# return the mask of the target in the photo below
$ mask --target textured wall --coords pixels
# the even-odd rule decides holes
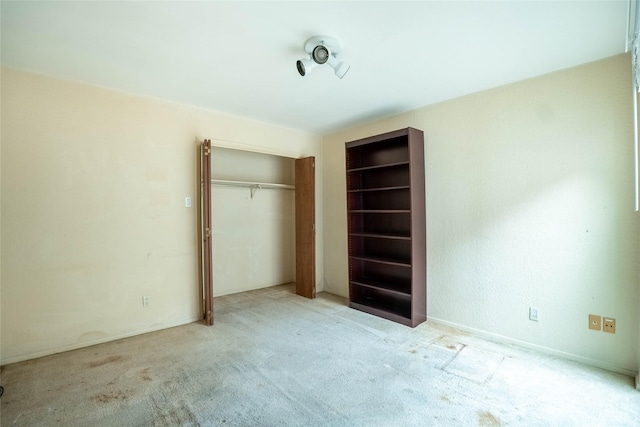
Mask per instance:
[[[622,55],[424,108],[324,137],[324,175],[326,289],[345,296],[348,291],[344,156],[344,142],[408,126],[425,131],[427,196],[428,318],[543,349],[628,374],[638,369],[639,217],[633,211],[633,189],[632,104],[629,56]],[[587,330],[589,312],[617,318],[616,335]],[[528,306],[540,308],[540,322],[528,321]]]
[[[2,315],[2,252],[1,247],[2,249],[2,231],[2,223],[1,219],[2,215],[2,184],[1,186],[2,178],[2,170],[1,166],[2,162],[1,160],[2,156],[2,132],[0,131],[0,321],[1,323]],[[2,329],[0,324],[0,364],[1,366],[2,344]],[[0,69],[0,95],[2,92],[2,69]],[[0,109],[0,129],[2,129],[2,115]],[[0,385],[2,385],[1,376],[1,371],[0,374]]]
[[[211,112],[6,69],[2,71],[2,193],[2,364],[193,321],[199,317],[199,290],[197,244],[197,208],[184,208],[185,195],[197,199],[197,143],[204,138],[216,138],[228,146],[276,153],[283,152],[294,157],[316,155],[320,164],[320,137]],[[318,281],[322,283],[321,201],[317,203],[319,232]],[[151,306],[142,309],[142,295],[151,296]],[[323,180],[318,176],[318,195]]]

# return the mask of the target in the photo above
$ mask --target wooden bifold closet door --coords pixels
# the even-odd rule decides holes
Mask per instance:
[[[201,146],[201,174],[202,178],[201,183],[201,229],[202,245],[201,249],[202,259],[202,275],[203,297],[204,302],[203,313],[204,320],[207,325],[213,325],[213,288],[212,284],[213,268],[212,264],[211,219],[211,162],[210,158],[211,152],[211,140],[205,140]]]
[[[296,293],[307,298],[316,298],[315,253],[315,157],[308,157],[295,160],[295,202],[296,244]]]

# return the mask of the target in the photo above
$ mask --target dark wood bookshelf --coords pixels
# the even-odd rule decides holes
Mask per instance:
[[[396,283],[391,281],[381,280],[368,279],[364,280],[354,280],[353,284],[357,286],[366,287],[373,289],[376,289],[402,297],[410,296],[410,290],[406,283]]]
[[[410,236],[400,235],[390,234],[368,233],[350,233],[350,236],[363,237],[378,238],[391,239],[406,240],[410,240],[411,238]]]
[[[361,167],[346,170],[348,171],[346,172],[352,172],[365,171],[377,169],[388,168],[408,165],[410,163],[407,161],[401,161],[403,162],[390,163],[388,164],[376,165]]]
[[[347,204],[348,212],[349,278],[349,291],[350,307],[409,326],[414,327],[426,320],[426,229],[424,143],[423,131],[407,128],[392,132],[346,143]]]
[[[349,193],[370,192],[383,191],[397,190],[408,189],[411,187],[407,186],[396,186],[392,187],[386,187],[374,188],[362,189],[348,190]]]
[[[355,260],[366,261],[374,263],[385,264],[398,266],[405,267],[411,267],[411,264],[405,260],[399,259],[379,257],[377,256],[366,255],[364,256],[351,256],[350,259]]]

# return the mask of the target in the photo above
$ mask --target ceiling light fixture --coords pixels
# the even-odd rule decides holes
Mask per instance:
[[[343,61],[339,61],[336,57],[342,47],[339,40],[330,36],[316,36],[307,40],[304,45],[304,50],[309,54],[309,58],[304,58],[296,62],[297,69],[300,75],[304,76],[318,65],[327,64],[332,68],[337,76],[342,79],[350,68],[349,64]]]

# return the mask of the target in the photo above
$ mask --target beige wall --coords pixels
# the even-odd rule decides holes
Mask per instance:
[[[2,184],[1,186],[2,178],[2,167],[1,169],[2,160],[2,131],[1,133],[2,126],[2,121],[1,106],[0,108],[0,366],[2,365],[1,361],[2,347],[2,329],[1,325],[2,315],[2,253],[1,249],[2,247],[2,234],[1,232],[2,228],[1,223],[2,225],[1,217],[2,219]],[[0,95],[2,92],[2,69],[0,69]],[[1,369],[0,372],[0,385],[2,385],[1,376]],[[1,96],[0,98],[0,107],[1,105]]]
[[[6,69],[2,71],[2,139],[1,192],[2,298],[1,302],[2,364],[194,321],[200,316],[197,244],[197,208],[184,208],[185,195],[197,200],[197,141],[211,137],[219,145],[298,157],[314,155],[322,166],[318,136],[197,109]],[[318,280],[320,291],[323,284],[321,202],[318,196]],[[142,295],[151,296],[151,306],[142,308]],[[318,195],[322,192],[322,180],[318,171]]]
[[[324,235],[326,290],[346,296],[348,291],[344,155],[344,142],[408,126],[424,130],[426,147],[427,219],[428,318],[507,341],[516,342],[631,375],[638,370],[639,302],[639,219],[633,211],[633,141],[630,59],[624,55],[427,107],[324,137],[324,190],[325,224],[331,224]],[[588,330],[588,313],[617,318],[616,335]],[[528,321],[528,307],[539,307],[540,322]]]

